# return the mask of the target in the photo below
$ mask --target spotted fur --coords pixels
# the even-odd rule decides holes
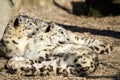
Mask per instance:
[[[10,59],[7,64],[7,66],[8,70],[18,72],[19,74],[28,75],[43,75],[43,76],[51,74],[67,76],[70,75],[81,76],[89,74],[95,71],[97,67],[99,62],[98,58],[98,54],[108,52],[106,53],[110,53],[111,52],[111,48],[110,45],[106,44],[101,41],[90,39],[83,38],[77,35],[73,34],[71,33],[73,32],[69,32],[63,28],[53,23],[48,23],[44,21],[37,19],[35,19],[23,14],[18,15],[18,16],[11,19],[7,27],[3,36],[3,41],[9,53],[7,54],[6,55],[10,57]]]
[[[23,57],[13,57],[13,58],[9,60],[7,67],[10,67],[8,68],[13,70],[14,71],[16,70],[21,73],[18,74],[29,75],[39,75],[44,76],[52,74],[56,75],[69,76],[69,75],[82,76],[89,74],[95,71],[97,67],[99,62],[98,63],[98,58],[96,53],[92,51],[87,47],[82,45],[81,46],[74,44],[64,44],[60,46],[59,46],[52,51],[53,53],[53,55],[41,61],[41,59],[37,59],[36,61],[34,60],[30,60]]]

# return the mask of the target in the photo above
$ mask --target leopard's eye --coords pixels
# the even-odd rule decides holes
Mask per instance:
[[[63,31],[60,32],[63,34]]]
[[[30,21],[29,25],[31,26],[32,24]]]
[[[60,28],[59,32],[62,34],[64,34],[64,33]]]

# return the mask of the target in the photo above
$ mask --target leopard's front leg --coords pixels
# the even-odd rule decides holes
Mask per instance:
[[[10,73],[14,73],[12,72],[24,75],[36,75],[35,71],[36,71],[35,67],[32,65],[33,61],[28,59],[23,58],[25,57],[18,57],[18,56],[11,58],[7,63],[7,65],[6,65]]]

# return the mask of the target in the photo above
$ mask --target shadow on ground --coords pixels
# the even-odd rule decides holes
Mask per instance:
[[[120,39],[120,32],[116,31],[108,30],[104,30],[94,29],[82,27],[74,26],[61,24],[57,23],[59,25],[64,27],[65,29],[70,30],[73,32],[78,32],[83,33],[84,32],[88,32],[94,35],[98,35],[112,37],[118,39]]]
[[[72,8],[72,10],[69,9],[64,6],[60,5],[61,4],[56,2],[58,1],[53,0],[53,4],[58,7],[61,8],[61,9],[66,11],[71,14],[79,16],[81,15],[92,16],[98,17],[111,16],[109,15],[115,16],[120,15],[120,1],[118,0],[112,1],[114,0],[87,0],[84,2],[77,2],[73,1],[71,2]]]
[[[104,78],[114,80],[120,80],[120,74],[118,73],[119,74],[108,76],[87,76],[87,79],[94,79],[92,80],[96,79],[100,79]]]

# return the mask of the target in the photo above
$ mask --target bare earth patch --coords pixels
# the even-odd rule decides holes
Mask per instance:
[[[120,80],[120,16],[112,16],[100,18],[96,18],[83,16],[77,16],[73,14],[71,14],[64,10],[58,7],[53,4],[52,0],[41,0],[40,5],[40,7],[32,10],[28,10],[27,13],[29,15],[33,17],[40,18],[46,21],[50,22],[54,22],[58,24],[63,26],[65,28],[78,34],[79,34],[84,37],[97,39],[100,40],[107,42],[113,45],[113,49],[114,47],[112,54],[106,55],[100,55],[99,58],[101,63],[98,68],[95,72],[86,77],[76,77],[72,76],[66,77],[52,75],[43,77],[44,76],[20,76],[17,74],[13,74],[7,73],[6,69],[4,69],[4,65],[6,62],[6,60],[2,58],[0,60],[0,80]],[[58,3],[63,5],[70,9],[72,9],[71,1],[81,1],[79,0],[59,0]]]

